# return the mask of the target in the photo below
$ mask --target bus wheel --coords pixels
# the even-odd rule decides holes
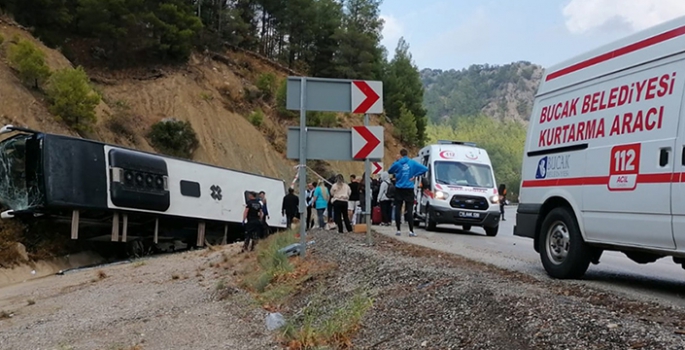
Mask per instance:
[[[587,270],[592,259],[591,250],[583,240],[576,220],[571,210],[564,207],[558,207],[548,213],[543,222],[540,233],[541,237],[538,241],[540,254],[542,263],[546,271],[551,277],[561,279],[573,279],[582,277]]]

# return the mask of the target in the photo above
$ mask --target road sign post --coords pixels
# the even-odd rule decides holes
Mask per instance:
[[[306,139],[306,102],[306,86],[307,80],[303,76],[301,79],[300,102],[300,131],[299,145],[300,149],[299,164],[299,190],[300,194],[299,199],[300,225],[300,253],[302,258],[304,258],[306,254],[306,248],[307,244],[306,239],[306,224],[302,221],[306,222],[306,150]]]
[[[371,230],[372,220],[371,215],[373,211],[371,207],[371,195],[372,197],[370,175],[371,171],[370,162],[368,155],[373,152],[380,142],[374,135],[371,142],[367,137],[367,143],[355,156],[363,155],[365,159],[365,176],[364,180],[365,184],[365,205],[366,211],[365,215],[366,221],[366,232],[367,244],[371,246],[372,242]],[[364,123],[368,131],[369,121],[369,115],[365,113],[364,119]],[[363,151],[369,154],[362,154]]]
[[[383,114],[383,87],[381,81],[348,80],[305,77],[287,77],[286,110],[300,110],[300,127],[288,128],[287,157],[291,159],[299,159],[299,175],[300,217],[304,219],[306,210],[306,159],[353,161],[365,160],[365,194],[367,233],[367,243],[371,243],[370,227],[371,223],[371,192],[370,188],[371,160],[382,160],[384,151],[383,128],[379,126],[369,126],[369,114]],[[364,126],[356,127],[352,129],[306,128],[306,111],[322,111],[364,114]],[[306,225],[300,219],[301,256],[305,257],[306,243]]]

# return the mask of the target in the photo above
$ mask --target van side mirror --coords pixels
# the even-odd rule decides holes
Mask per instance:
[[[422,177],[421,180],[421,184],[422,188],[427,189],[429,189],[431,186],[429,179],[426,177]]]

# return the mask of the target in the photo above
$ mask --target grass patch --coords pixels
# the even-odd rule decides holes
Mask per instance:
[[[280,249],[298,241],[293,230],[275,234],[260,242],[257,247],[257,257],[258,269],[246,277],[243,282],[243,285],[259,293],[263,293],[272,281],[280,276],[285,275],[294,271],[295,267],[288,257],[284,254],[279,252]]]
[[[328,346],[339,349],[347,349],[352,348],[351,340],[360,327],[363,316],[373,305],[373,299],[362,292],[358,292],[340,307],[332,312],[326,312],[326,304],[331,304],[320,298],[316,298],[302,310],[300,314],[287,322],[283,332],[284,340],[290,349],[309,349],[324,346]]]

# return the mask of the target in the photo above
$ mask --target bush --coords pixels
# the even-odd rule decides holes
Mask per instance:
[[[338,119],[336,114],[332,112],[308,112],[307,117],[307,126],[318,127],[328,127],[326,128],[334,127],[338,125]]]
[[[265,101],[271,100],[275,91],[277,87],[277,80],[276,76],[272,73],[262,73],[258,78],[256,85]]]
[[[45,62],[45,54],[31,42],[27,40],[19,39],[16,43],[10,47],[8,58],[11,65],[18,70],[20,79],[26,84],[32,86],[37,89],[40,83],[44,81],[50,76],[50,72],[49,68]]]
[[[68,68],[56,71],[49,79],[47,91],[48,99],[51,104],[50,110],[58,119],[63,121],[68,125],[78,131],[89,131],[96,120],[95,109],[102,99],[91,87],[89,83],[89,79],[83,68],[79,66],[76,69]]]
[[[276,95],[276,103],[277,111],[280,117],[289,119],[293,119],[297,117],[298,113],[286,109],[287,93],[287,79],[283,79],[278,88]]]
[[[190,158],[199,144],[196,134],[188,121],[181,121],[173,119],[165,119],[153,125],[148,136],[153,146],[162,153],[173,156],[185,158]]]
[[[250,123],[257,127],[259,127],[263,124],[264,118],[264,114],[261,109],[257,109],[250,114],[249,119]]]

